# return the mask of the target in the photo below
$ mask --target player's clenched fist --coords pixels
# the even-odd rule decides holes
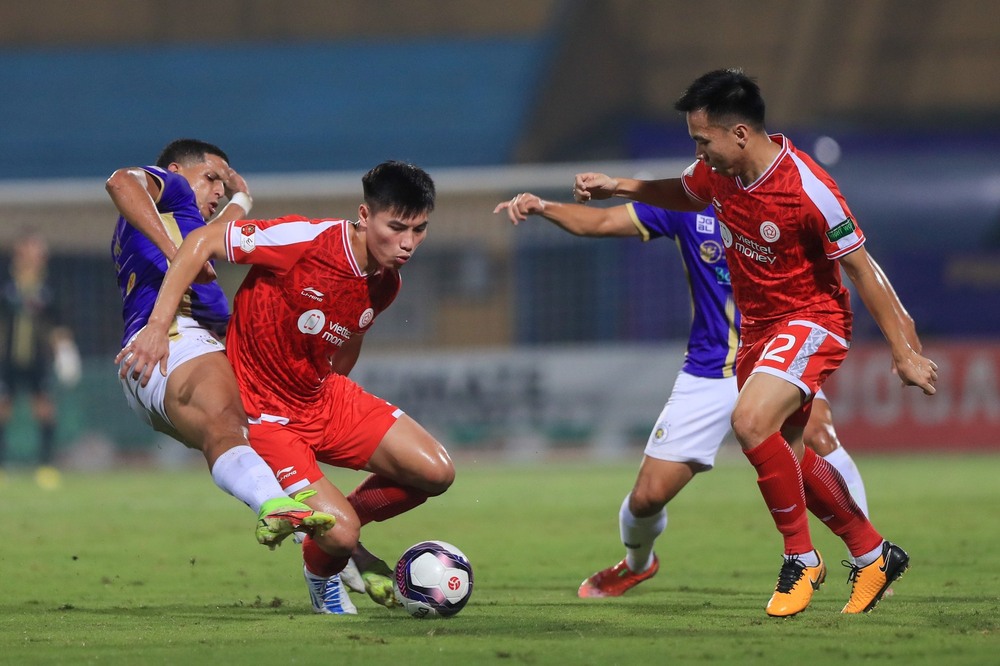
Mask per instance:
[[[587,172],[575,175],[573,193],[574,199],[580,203],[585,203],[591,200],[603,200],[614,196],[618,186],[618,181],[602,173]]]

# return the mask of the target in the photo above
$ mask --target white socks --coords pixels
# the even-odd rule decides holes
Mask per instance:
[[[239,445],[223,453],[216,461],[211,470],[212,477],[219,488],[247,504],[255,513],[259,512],[261,506],[265,501],[278,497],[287,497],[270,468],[260,456],[248,445]]]
[[[644,518],[635,517],[629,509],[630,494],[625,497],[620,509],[619,522],[621,539],[627,550],[626,563],[630,570],[635,573],[643,572],[653,564],[653,548],[656,538],[664,531],[667,524],[667,514],[665,506],[658,514]]]
[[[844,447],[839,447],[832,452],[822,457],[841,474],[854,501],[867,517],[869,514],[865,487],[858,468]]]

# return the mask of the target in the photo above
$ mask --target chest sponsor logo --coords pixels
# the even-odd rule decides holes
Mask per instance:
[[[827,231],[826,234],[829,241],[835,243],[856,231],[856,226],[852,218],[848,218]]]
[[[699,252],[701,260],[706,263],[711,264],[717,263],[719,261],[723,258],[723,249],[719,243],[713,240],[706,240],[701,243],[699,247]]]
[[[720,221],[720,227],[723,243],[728,251],[732,250],[752,260],[770,265],[775,263],[777,258],[772,248],[768,246],[730,230],[728,226]]]
[[[324,293],[312,287],[306,287],[301,291],[301,295],[305,297],[318,302],[322,302],[325,295]]]
[[[372,308],[366,308],[362,313],[359,319],[359,328],[363,328],[367,326],[371,323],[374,318],[374,312]]]
[[[255,237],[256,231],[256,226],[252,224],[242,225],[240,229],[240,249],[245,253],[250,253],[254,251],[256,246],[256,241]]]
[[[321,310],[315,309],[311,309],[301,314],[297,323],[300,332],[311,335],[319,334],[324,328],[326,321],[326,316]]]
[[[715,219],[709,216],[698,214],[696,217],[696,231],[703,234],[714,234],[715,228]]]
[[[760,235],[763,240],[768,243],[773,243],[780,238],[780,230],[777,225],[772,221],[764,221],[760,226]]]

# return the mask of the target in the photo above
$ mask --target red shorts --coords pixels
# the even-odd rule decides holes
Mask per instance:
[[[335,375],[326,380],[321,398],[309,411],[308,419],[302,421],[264,417],[249,427],[251,445],[273,470],[282,488],[291,494],[323,478],[318,462],[351,469],[363,469],[387,432],[403,412],[395,406],[367,392],[346,377]]]
[[[811,400],[828,377],[836,370],[846,357],[850,345],[845,339],[812,322],[801,320],[794,320],[749,344],[741,345],[738,351],[736,368],[737,384],[740,389],[753,373],[766,373],[779,377],[799,388],[806,398],[802,409],[791,416],[787,422],[804,427],[811,410]]]

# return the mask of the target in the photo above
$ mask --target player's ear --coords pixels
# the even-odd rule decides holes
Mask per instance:
[[[176,162],[172,162],[167,166],[167,170],[172,172],[177,173],[179,172],[181,168],[180,164]]]
[[[370,215],[370,210],[366,204],[363,203],[359,205],[358,220],[360,228],[366,228],[368,219]]]
[[[750,130],[748,126],[742,123],[738,123],[733,126],[732,130],[736,138],[737,143],[741,149],[745,147],[750,137]]]

